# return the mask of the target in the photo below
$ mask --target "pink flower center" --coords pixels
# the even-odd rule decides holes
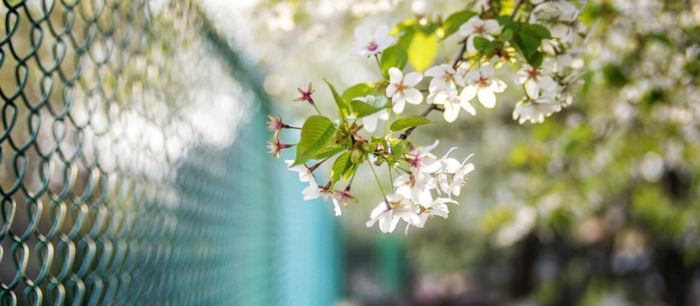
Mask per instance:
[[[368,51],[373,52],[377,50],[378,49],[378,45],[373,41],[368,44],[367,49]]]
[[[530,69],[526,72],[528,73],[528,78],[530,79],[537,80],[539,78],[540,74],[540,72],[536,69],[532,68],[534,69]]]
[[[478,86],[481,87],[487,87],[489,82],[488,78],[481,76],[477,82]]]
[[[445,82],[449,82],[453,80],[454,77],[452,73],[445,73],[445,75],[443,77]]]
[[[396,84],[397,92],[399,93],[403,93],[406,87],[403,83],[398,83],[400,84]]]
[[[407,158],[406,161],[407,161],[415,168],[419,168],[421,160],[420,156],[415,158]]]
[[[309,92],[305,92],[301,94],[303,95],[302,96],[301,98],[306,101],[312,101],[311,93]]]

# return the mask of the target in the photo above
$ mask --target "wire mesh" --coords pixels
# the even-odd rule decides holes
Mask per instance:
[[[223,304],[267,305],[290,299],[285,290],[294,278],[278,277],[277,268],[291,265],[279,252],[300,253],[275,223],[280,220],[273,207],[281,199],[268,189],[274,183],[268,157],[262,153],[267,135],[261,130],[265,103],[259,85],[225,42],[190,1],[28,0],[1,0],[0,13],[4,20],[0,34],[0,98],[2,102],[0,137],[0,299],[3,304]],[[320,241],[328,243],[333,234],[333,224],[319,221],[315,226],[331,229]],[[326,283],[326,301],[333,298],[332,289]],[[319,267],[332,267],[335,263],[328,261]],[[306,288],[310,296],[316,287]]]

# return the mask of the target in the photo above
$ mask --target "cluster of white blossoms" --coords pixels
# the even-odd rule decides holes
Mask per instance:
[[[400,114],[404,111],[406,102],[416,105],[422,104],[424,98],[420,91],[415,88],[425,76],[432,77],[428,90],[427,103],[444,106],[443,117],[448,122],[454,122],[458,117],[461,109],[475,116],[476,111],[470,103],[476,97],[485,108],[494,108],[496,104],[496,93],[502,93],[508,86],[502,81],[494,76],[495,71],[493,66],[486,64],[477,70],[470,70],[467,64],[460,65],[457,70],[447,64],[442,64],[427,69],[424,74],[416,72],[410,72],[404,75],[398,67],[393,67],[388,70],[389,78],[389,84],[386,90],[386,96],[392,100],[392,108],[395,114]],[[388,27],[381,25],[372,36],[367,29],[361,26],[357,27],[355,31],[357,45],[350,50],[351,54],[358,56],[370,57],[383,51],[390,46],[394,40],[389,34]],[[493,20],[483,21],[476,16],[462,26],[464,30],[466,25],[470,30],[459,31],[469,39],[487,33],[498,33],[498,23]],[[486,24],[489,29],[494,27],[494,21],[496,29],[485,32],[481,30]],[[366,102],[366,99],[355,99]],[[471,40],[467,40],[468,47]],[[473,30],[474,26],[478,30]],[[475,20],[479,22],[471,22]]]
[[[385,199],[371,212],[370,219],[367,223],[367,227],[372,227],[378,220],[380,229],[384,233],[393,232],[401,219],[407,223],[406,233],[410,225],[422,228],[427,220],[435,216],[445,218],[449,215],[448,203],[459,204],[451,197],[460,195],[462,187],[468,176],[475,168],[473,164],[467,162],[472,155],[468,156],[460,163],[457,159],[449,157],[450,153],[457,148],[452,148],[440,159],[430,152],[438,145],[437,139],[434,144],[430,146],[413,150],[406,154],[405,161],[411,168],[397,178],[393,183],[395,190],[394,194],[388,194]],[[311,200],[320,198],[326,201],[330,198],[334,205],[335,216],[341,216],[343,208],[354,198],[349,192],[349,186],[343,190],[331,190],[330,183],[325,186],[319,186],[313,173],[316,168],[303,165],[294,165],[294,160],[285,160],[289,170],[299,173],[299,181],[310,184],[302,192],[303,200]]]
[[[523,87],[525,95],[516,105],[513,114],[513,119],[523,123],[527,121],[534,123],[542,123],[545,118],[571,104],[573,100],[573,89],[579,85],[583,65],[581,45],[585,43],[585,39],[579,39],[584,35],[585,27],[577,18],[584,7],[577,8],[571,3],[564,1],[550,1],[536,0],[531,2],[536,5],[530,17],[530,23],[546,26],[551,31],[552,39],[545,40],[540,48],[546,56],[540,68],[534,68],[526,64],[516,73],[515,82]]]
[[[319,186],[316,181],[315,177],[313,173],[314,169],[305,165],[298,165],[294,166],[294,160],[285,160],[290,171],[298,172],[300,181],[309,183],[309,186],[302,191],[303,199],[306,200],[311,200],[320,198],[326,201],[331,198],[334,205],[334,211],[336,216],[340,216],[342,214],[341,205],[346,206],[354,197],[349,194],[349,187],[342,191],[332,190],[330,189],[330,185],[324,186]]]
[[[474,164],[468,163],[469,156],[462,162],[448,156],[455,148],[450,149],[443,157],[438,158],[430,152],[440,143],[436,141],[433,145],[413,150],[407,155],[406,160],[410,165],[409,171],[396,178],[393,184],[396,192],[390,194],[371,211],[370,220],[366,222],[366,227],[372,227],[375,223],[379,224],[380,230],[385,233],[393,232],[402,219],[406,224],[406,233],[410,226],[423,228],[427,220],[436,216],[444,218],[448,218],[449,212],[448,203],[458,204],[451,196],[459,196],[463,184],[467,178],[468,174],[474,170]]]
[[[476,111],[469,101],[477,98],[482,105],[487,108],[494,108],[496,104],[496,93],[501,93],[506,89],[507,85],[501,80],[494,77],[494,68],[490,65],[486,65],[477,70],[471,70],[462,75],[466,70],[462,64],[456,71],[448,65],[444,64],[439,66],[433,67],[426,71],[426,75],[433,76],[433,81],[430,82],[428,101],[434,104],[443,105],[444,109],[443,114],[444,119],[448,122],[454,122],[458,117],[461,109],[472,115],[476,115]],[[463,87],[462,91],[458,94],[458,86]]]
[[[298,172],[301,181],[309,184],[302,192],[305,200],[317,199],[332,200],[336,216],[353,200],[350,189],[358,167],[368,162],[384,198],[371,212],[367,227],[378,223],[381,232],[392,233],[403,219],[407,231],[410,226],[422,228],[427,220],[435,216],[447,218],[450,204],[458,204],[454,198],[460,195],[463,184],[475,167],[468,162],[471,155],[461,162],[449,156],[455,148],[450,149],[444,156],[439,157],[430,152],[439,144],[415,148],[409,137],[415,127],[432,122],[427,117],[433,111],[442,112],[443,119],[449,123],[456,121],[462,111],[476,116],[475,99],[485,109],[493,109],[508,86],[497,69],[511,65],[518,68],[511,86],[522,88],[523,98],[515,104],[513,119],[523,123],[527,121],[537,123],[572,103],[574,88],[578,85],[583,63],[579,46],[585,38],[578,18],[582,8],[564,0],[530,0],[526,6],[531,10],[518,15],[519,4],[510,15],[499,15],[487,0],[478,2],[479,12],[467,10],[455,13],[448,20],[461,20],[454,27],[439,20],[432,27],[415,23],[405,28],[398,26],[392,31],[384,24],[372,31],[360,25],[354,30],[356,45],[350,49],[350,54],[365,59],[373,57],[384,79],[373,83],[359,83],[340,93],[326,80],[338,110],[336,120],[326,117],[316,105],[311,84],[305,89],[299,89],[300,97],[294,100],[310,103],[318,113],[307,119],[301,128],[282,123],[280,117],[272,117],[268,127],[276,133],[269,146],[270,152],[279,157],[282,150],[296,145],[296,159],[286,161],[290,170]],[[460,52],[451,63],[435,62],[438,42],[434,42],[434,55],[428,60],[416,61],[411,39],[427,35],[437,40],[440,36],[453,34],[460,36]],[[384,165],[400,175],[392,182],[392,193],[385,193],[373,167]],[[329,183],[318,185],[313,171],[329,159],[333,161]],[[277,136],[282,129],[301,129],[301,138],[298,144],[282,144]],[[413,106],[425,102],[427,108],[419,115],[403,114]],[[419,45],[429,44],[430,39],[421,38]],[[348,181],[344,188],[335,186],[343,181]],[[444,34],[438,34],[434,27],[441,27]],[[409,61],[414,71],[404,69]],[[317,161],[312,167],[305,164],[310,160]],[[423,57],[430,52],[417,53]]]

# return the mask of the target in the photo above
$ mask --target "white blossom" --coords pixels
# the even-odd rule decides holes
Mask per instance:
[[[464,81],[463,76],[456,72],[450,65],[446,64],[442,64],[437,66],[432,67],[425,71],[424,75],[432,77],[432,79],[429,85],[429,91],[432,92],[446,90],[456,90],[455,84],[464,87],[465,85]]]
[[[349,201],[354,199],[354,197],[349,194],[349,188],[345,189],[347,190],[341,192],[337,192],[332,195],[332,199],[334,206],[335,217],[336,216],[340,216],[341,214],[341,203],[343,206],[347,206]]]
[[[443,117],[448,122],[454,122],[458,117],[461,109],[463,109],[468,113],[472,115],[476,115],[476,111],[474,108],[469,102],[465,95],[457,95],[457,90],[450,90],[446,91],[440,91],[430,96],[428,100],[432,100],[432,103],[444,106]]]
[[[474,45],[474,37],[483,37],[490,40],[494,39],[492,35],[496,35],[500,33],[500,27],[497,21],[492,19],[487,20],[483,20],[477,16],[474,16],[465,23],[459,27],[459,32],[462,36],[467,37],[467,52],[472,53],[478,52],[477,51]]]
[[[476,71],[470,71],[465,75],[466,86],[460,95],[460,98],[468,101],[472,100],[476,96],[477,96],[482,105],[487,108],[494,108],[496,103],[495,93],[500,93],[506,90],[507,85],[502,80],[494,78],[494,71],[493,66],[487,65]]]
[[[515,79],[516,83],[523,85],[527,95],[532,98],[536,98],[540,96],[539,91],[541,90],[550,96],[557,91],[558,85],[549,74],[552,70],[553,66],[550,62],[546,62],[538,69],[526,64],[516,74]]]
[[[393,43],[393,38],[389,34],[389,28],[385,25],[380,25],[375,31],[373,35],[365,27],[361,26],[356,27],[354,32],[357,43],[357,46],[351,48],[351,54],[358,56],[364,56],[369,57],[383,51]]]
[[[430,175],[440,169],[441,165],[437,160],[434,155],[430,153],[439,143],[437,139],[432,145],[414,150],[409,154],[413,156],[406,159],[411,165],[412,171],[415,177],[416,184],[422,188],[430,181]]]
[[[470,155],[454,170],[454,163],[449,170],[455,172],[450,172],[441,179],[439,181],[440,189],[449,195],[459,196],[461,192],[461,188],[466,180],[468,174],[472,172],[475,168],[473,164],[467,162],[474,154]]]
[[[299,180],[302,182],[312,182],[316,185],[315,179],[312,172],[310,170],[305,164],[300,165],[292,166],[294,164],[294,160],[285,160],[285,162],[288,166],[288,170],[298,172],[299,176]]]
[[[516,104],[512,116],[514,120],[518,120],[520,124],[529,121],[532,123],[540,123],[544,121],[544,119],[552,114],[561,110],[562,104],[550,98],[544,96],[536,99],[529,99],[525,97]]]
[[[420,202],[426,193],[430,195],[430,189],[435,188],[435,184],[433,174],[440,169],[441,165],[430,151],[438,145],[439,141],[436,140],[434,144],[427,147],[419,148],[409,153],[411,156],[405,160],[411,164],[411,172],[400,176],[393,182],[396,189],[396,193],[405,196],[415,202]]]
[[[553,37],[565,42],[569,43],[573,42],[574,34],[584,33],[585,27],[578,19],[580,12],[573,4],[563,0],[549,1],[538,4],[532,12],[530,16],[530,23],[539,23],[547,27]]]
[[[317,185],[315,181],[312,182],[314,183],[312,183],[303,190],[302,191],[303,199],[306,200],[317,199],[320,195],[320,189],[318,185]]]
[[[417,224],[421,221],[416,211],[415,204],[411,202],[411,200],[399,194],[390,194],[386,196],[387,202],[383,201],[376,206],[372,211],[370,215],[370,219],[366,223],[366,227],[372,227],[375,223],[379,222],[379,228],[384,233],[390,233],[394,231],[400,220],[404,220],[407,224]]]
[[[434,201],[431,201],[424,206],[422,205],[422,210],[419,215],[420,220],[415,226],[419,228],[423,228],[427,220],[436,216],[441,217],[447,220],[449,213],[449,209],[446,203],[451,203],[458,204],[457,202],[451,199],[447,198],[440,198]]]
[[[422,74],[415,72],[408,73],[404,76],[402,72],[397,68],[393,67],[389,69],[390,83],[386,90],[386,95],[393,101],[393,111],[396,113],[401,113],[405,106],[405,101],[415,105],[420,104],[423,100],[423,96],[414,86],[418,84],[423,78]]]

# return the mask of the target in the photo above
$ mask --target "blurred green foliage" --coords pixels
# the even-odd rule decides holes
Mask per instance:
[[[411,259],[425,269],[443,272],[447,267],[467,271],[471,278],[492,288],[503,301],[533,301],[547,305],[598,305],[605,300],[618,299],[636,304],[690,305],[698,303],[697,287],[700,282],[700,161],[700,93],[698,79],[700,68],[700,28],[697,24],[700,5],[686,1],[649,1],[641,4],[630,1],[591,1],[581,17],[593,32],[585,52],[588,71],[572,107],[538,125],[518,126],[504,112],[473,123],[464,123],[465,131],[454,138],[456,142],[471,143],[476,147],[477,172],[468,183],[464,203],[448,226],[430,226],[407,243],[417,251]],[[470,252],[469,259],[446,256],[458,244],[466,245]],[[435,234],[456,237],[448,242],[434,238]],[[444,254],[441,261],[434,260],[436,254]],[[504,266],[506,272],[494,277]],[[531,208],[537,213],[530,218]]]

